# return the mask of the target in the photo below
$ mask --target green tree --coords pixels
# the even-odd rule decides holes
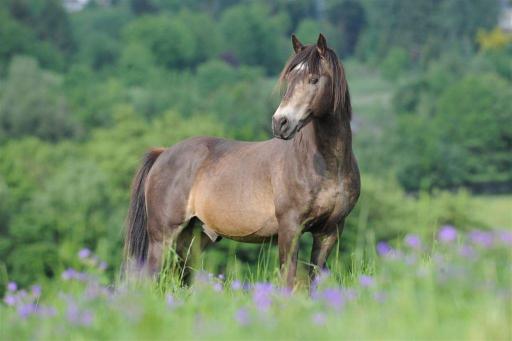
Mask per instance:
[[[143,15],[143,14],[155,12],[157,9],[156,7],[151,0],[130,0],[130,7],[133,12],[138,15]]]
[[[25,57],[18,57],[13,59],[10,65],[7,79],[2,89],[2,95],[0,101],[0,140],[28,135],[38,136],[43,139],[54,141],[64,137],[74,137],[78,132],[78,127],[74,122],[68,109],[67,104],[63,96],[58,94],[59,90],[60,79],[57,75],[41,70],[34,59]]]
[[[386,57],[382,62],[380,67],[383,77],[389,80],[395,80],[409,68],[410,63],[410,59],[407,51],[402,48],[395,47],[389,50],[389,51]]]
[[[263,66],[269,73],[275,73],[279,71],[290,50],[290,45],[285,36],[287,29],[287,17],[272,15],[268,7],[260,4],[252,3],[254,4],[242,4],[231,7],[224,12],[220,20],[221,29],[225,37],[225,45],[224,50],[233,54],[238,60],[242,64]]]
[[[11,18],[9,14],[4,10],[0,9],[0,41],[2,42],[0,45],[0,64],[5,64],[14,54],[26,52],[30,49],[30,46],[34,39],[31,31]]]
[[[409,190],[428,189],[435,187],[453,188],[459,186],[467,186],[475,190],[509,190],[512,186],[512,135],[509,128],[512,124],[512,91],[509,83],[494,74],[471,75],[455,81],[440,93],[432,108],[432,112],[424,111],[402,115],[399,119],[398,130],[393,133],[395,137],[395,151],[398,155],[398,176],[403,186]]]
[[[336,29],[336,39],[340,40],[340,46],[338,50],[342,56],[352,55],[355,51],[355,49],[359,40],[359,36],[367,25],[366,16],[366,11],[359,0],[344,0],[340,1],[335,1],[329,4],[326,14],[329,21]]]
[[[432,123],[439,127],[443,127],[443,137],[446,144],[458,146],[458,151],[465,173],[463,183],[478,189],[483,189],[487,186],[502,185],[511,187],[512,183],[512,123],[512,88],[511,84],[493,74],[471,75],[466,77],[449,87],[439,99],[437,106],[437,115]]]
[[[62,1],[56,0],[6,0],[9,11],[14,18],[27,27],[34,31],[38,39],[50,42],[63,52],[71,52],[74,47],[74,43],[69,20],[67,13],[62,5]]]
[[[323,33],[327,40],[330,48],[336,51],[339,55],[339,57],[343,57],[341,53],[343,37],[340,37],[333,26],[329,22],[323,21],[318,21],[310,19],[306,19],[301,21],[296,30],[296,34],[300,41],[304,44],[313,44],[317,41],[319,33]]]
[[[73,32],[75,40],[80,42],[77,48],[76,56],[79,63],[88,65],[97,70],[107,67],[111,67],[117,63],[122,47],[121,33],[124,26],[134,17],[128,10],[122,7],[106,8],[93,8],[81,11],[72,16]]]
[[[149,48],[158,64],[170,68],[180,68],[189,66],[197,59],[198,42],[194,39],[194,35],[185,22],[178,20],[167,15],[162,14],[157,16],[144,16],[130,23],[125,30],[125,36],[128,42],[132,42],[142,44]]]
[[[359,48],[366,57],[373,55],[381,58],[387,54],[388,48],[399,47],[406,49],[413,60],[418,61],[430,60],[438,57],[441,52],[447,49],[447,43],[451,48],[467,52],[475,48],[474,38],[477,28],[489,28],[495,25],[499,9],[499,1],[477,0],[472,1],[456,0],[421,0],[415,1],[401,0],[379,1],[363,0],[368,17],[368,25]]]
[[[18,54],[30,55],[38,59],[44,66],[56,69],[62,68],[63,62],[63,57],[55,47],[49,43],[38,39],[34,31],[29,27],[12,18],[9,12],[0,7],[0,75],[3,74],[7,65],[12,57]]]

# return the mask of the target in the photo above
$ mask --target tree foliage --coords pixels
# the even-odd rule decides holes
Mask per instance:
[[[269,71],[274,73],[278,72],[286,58],[289,44],[284,38],[284,34],[287,28],[287,19],[286,15],[272,15],[269,8],[266,6],[254,3],[246,5],[244,4],[234,6],[226,10],[223,14],[220,22],[220,26],[226,40],[226,46],[230,46],[228,52],[232,53],[237,59],[237,63],[262,66]]]
[[[60,81],[58,76],[41,70],[36,61],[30,58],[19,57],[12,60],[5,85],[2,88],[2,96],[0,102],[0,140],[27,135],[31,135],[53,141],[63,138],[73,137],[77,132],[77,127],[74,123],[63,96],[58,94]]]
[[[512,157],[512,136],[509,128],[512,123],[512,95],[510,83],[493,74],[484,74],[479,76],[471,75],[454,82],[443,91],[434,104],[431,113],[405,114],[400,119],[397,133],[400,137],[397,141],[397,151],[401,154],[398,175],[403,185],[408,189],[415,190],[420,188],[468,186],[477,190],[496,190],[497,188],[508,189],[512,181],[511,163]]]
[[[436,58],[449,46],[453,49],[473,50],[475,46],[474,38],[479,28],[489,29],[495,25],[498,17],[499,1],[476,0],[472,1],[456,0],[440,0],[436,1],[428,0],[410,1],[404,0],[376,1],[366,0],[364,2],[368,17],[369,24],[359,47],[361,56],[383,58],[390,47],[400,47],[406,49],[410,56],[411,60],[423,62]]]

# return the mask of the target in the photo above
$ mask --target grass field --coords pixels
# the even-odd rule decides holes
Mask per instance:
[[[471,198],[472,203],[475,211],[475,215],[482,221],[486,222],[490,226],[512,229],[512,196],[508,195],[496,195],[492,196],[475,196]]]
[[[273,267],[262,268],[259,274],[244,278],[237,277],[237,273],[215,274],[197,271],[195,284],[191,288],[176,287],[174,277],[166,277],[157,284],[110,286],[103,273],[104,265],[87,250],[82,250],[79,255],[83,265],[81,269],[67,269],[58,280],[27,288],[17,288],[15,283],[10,283],[0,308],[0,340],[27,339],[265,339],[372,339],[379,338],[478,339],[509,340],[512,336],[512,253],[512,235],[510,230],[474,231],[464,234],[449,226],[442,227],[433,240],[423,240],[410,233],[399,245],[377,244],[370,257],[356,273],[349,272],[343,262],[333,262],[330,273],[322,272],[310,292],[303,285],[292,292],[279,288],[278,277]],[[259,281],[263,277],[270,278],[269,282]]]

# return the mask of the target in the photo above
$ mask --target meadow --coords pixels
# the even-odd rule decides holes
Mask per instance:
[[[213,274],[201,269],[196,269],[194,284],[190,287],[178,286],[176,278],[164,273],[157,283],[109,283],[104,274],[106,264],[84,247],[76,256],[81,265],[77,269],[69,268],[62,272],[59,280],[19,289],[14,281],[8,284],[4,305],[0,306],[2,339],[195,339],[411,339],[481,339],[508,340],[512,335],[512,265],[512,231],[503,229],[489,230],[473,230],[463,234],[453,226],[442,226],[432,238],[426,239],[411,233],[395,246],[381,241],[368,253],[372,254],[361,266],[347,272],[347,264],[354,260],[351,255],[335,256],[329,271],[320,273],[309,290],[304,283],[291,291],[282,288],[274,266],[276,262],[266,250],[260,256],[256,273],[243,277],[233,267],[222,274]]]

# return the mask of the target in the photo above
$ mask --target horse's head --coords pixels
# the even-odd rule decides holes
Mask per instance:
[[[327,47],[327,43],[325,38],[321,33],[318,38],[317,44],[306,46],[302,45],[295,35],[292,35],[292,41],[295,52],[282,71],[280,81],[285,82],[287,87],[281,102],[273,117],[272,126],[274,136],[286,140],[290,139],[307,124],[314,119],[321,119],[328,115],[345,112],[350,116],[350,108],[345,106],[347,100],[349,104],[348,89],[343,69],[334,51]]]

